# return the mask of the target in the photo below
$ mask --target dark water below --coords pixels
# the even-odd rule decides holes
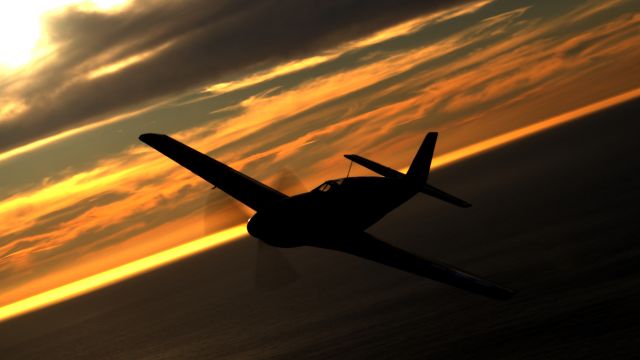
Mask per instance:
[[[253,282],[255,243],[248,238],[68,302],[0,324],[0,359],[267,359],[631,359],[640,357],[640,224],[638,217],[640,162],[640,103],[635,101],[433,172],[431,182],[475,204],[472,209],[459,209],[419,195],[371,230],[377,236],[426,256],[450,263],[520,290],[510,302],[496,302],[345,255],[314,249],[293,249],[286,252],[301,278],[288,287],[268,292],[255,290]]]

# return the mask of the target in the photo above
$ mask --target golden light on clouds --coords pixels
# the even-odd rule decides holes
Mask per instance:
[[[243,224],[158,253],[100,273],[56,288],[8,305],[0,307],[0,321],[4,321],[16,316],[78,296],[151,270],[158,267],[207,250],[219,246],[246,235],[245,225]]]
[[[159,102],[153,105],[129,112],[122,113],[115,116],[111,117],[85,125],[70,129],[26,144],[0,153],[0,163],[18,156],[40,149],[49,145],[66,139],[107,125],[115,123],[127,118],[143,113],[164,104],[163,102]],[[25,106],[18,103],[15,108],[10,108],[11,111],[23,111]],[[0,122],[2,119],[2,110],[0,110]]]
[[[23,100],[17,99],[12,99],[0,98],[0,121],[4,120],[3,119],[12,117],[26,110],[27,108]]]
[[[90,80],[117,72],[122,70],[130,66],[143,61],[155,55],[159,52],[167,48],[171,45],[171,42],[168,42],[157,47],[153,49],[139,53],[121,60],[98,68],[92,71],[87,74],[87,78]]]
[[[64,8],[68,6],[77,6],[86,10],[105,11],[121,8],[130,2],[130,0],[93,0],[89,1],[59,0],[30,0],[28,1],[3,1],[0,5],[0,68],[15,68],[26,64],[36,57],[41,55],[46,45],[42,42],[44,29],[42,24],[43,18],[48,12]]]
[[[358,40],[352,41],[318,55],[289,62],[248,76],[238,80],[214,84],[204,90],[214,94],[229,92],[264,82],[279,77],[316,66],[333,60],[349,52],[378,44],[396,38],[413,34],[428,25],[441,22],[472,13],[493,2],[493,0],[482,0],[454,7],[416,18],[382,30]]]

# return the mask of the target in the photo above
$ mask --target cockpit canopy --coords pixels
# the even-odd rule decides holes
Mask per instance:
[[[343,183],[345,179],[336,179],[334,180],[330,180],[325,182],[316,188],[315,187],[314,191],[325,192],[333,191],[339,188]]]

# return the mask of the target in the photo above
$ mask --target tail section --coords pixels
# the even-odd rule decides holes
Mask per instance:
[[[429,132],[424,139],[409,168],[407,173],[407,177],[420,183],[424,183],[427,182],[437,139],[438,132]]]
[[[472,206],[469,203],[443,191],[427,183],[428,179],[438,133],[434,132],[430,132],[425,137],[406,175],[400,172],[360,156],[353,154],[345,155],[346,158],[387,178],[404,178],[410,181],[413,186],[417,186],[417,191],[457,206],[466,208]]]

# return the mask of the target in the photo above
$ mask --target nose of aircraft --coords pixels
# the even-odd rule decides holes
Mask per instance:
[[[264,216],[259,211],[250,218],[247,224],[247,230],[250,235],[259,239],[263,238],[265,234]]]
[[[247,230],[250,235],[270,245],[280,247],[293,247],[301,244],[293,244],[291,240],[292,239],[296,238],[296,236],[292,236],[290,229],[286,226],[286,221],[278,216],[274,216],[273,212],[265,211],[259,211],[252,217],[250,219],[247,225]]]

